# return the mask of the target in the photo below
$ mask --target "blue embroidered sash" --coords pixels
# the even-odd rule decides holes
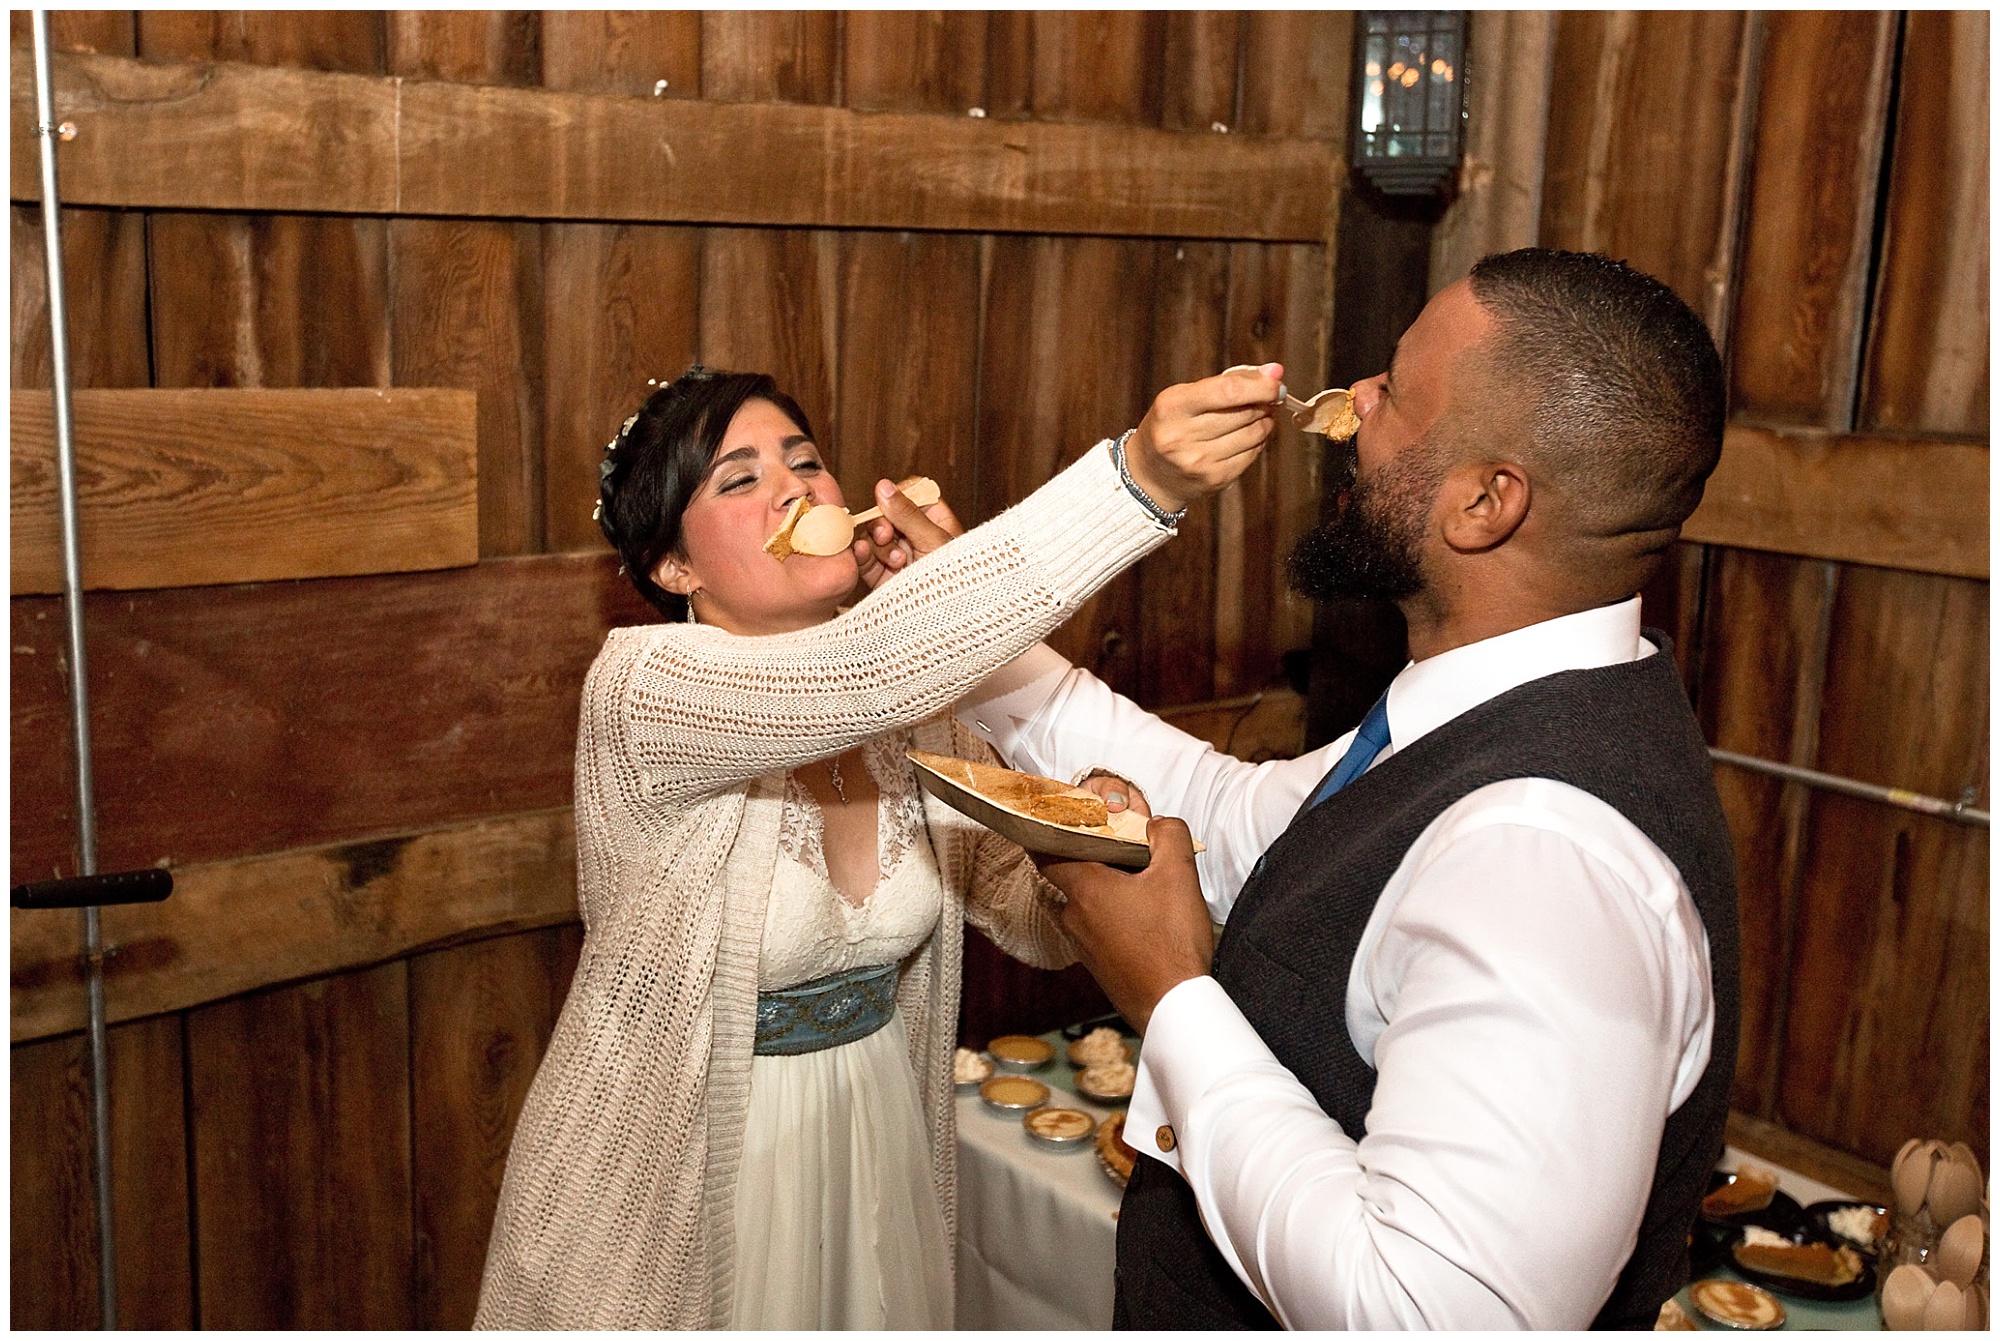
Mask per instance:
[[[754,1055],[798,1055],[832,1048],[863,1039],[887,1025],[894,1010],[899,965],[893,963],[848,971],[758,996]]]

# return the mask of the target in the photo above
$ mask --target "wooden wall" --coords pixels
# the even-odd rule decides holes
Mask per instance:
[[[590,517],[601,445],[648,388],[692,363],[768,369],[802,402],[850,492],[920,469],[969,522],[993,515],[1096,440],[1134,423],[1159,387],[1242,362],[1282,359],[1296,388],[1321,385],[1333,191],[1345,117],[1349,16],[1298,13],[88,12],[56,14],[60,86],[94,98],[66,155],[64,238],[75,384],[89,388],[464,388],[476,392],[477,564],[456,569],[95,593],[87,599],[101,866],[172,865],[181,888],[165,906],[107,912],[122,1321],[139,1326],[465,1326],[512,1124],[579,953],[568,806],[577,688],[607,628],[649,617],[619,578]],[[657,182],[620,148],[564,142],[597,177],[581,204],[538,155],[397,158],[431,173],[431,199],[479,204],[384,209],[365,193],[388,178],[364,117],[388,89],[412,108],[461,100],[496,117],[708,115],[770,135],[831,125],[855,144],[1002,144],[1043,171],[1092,162],[1116,191],[1028,187],[1008,232],[927,223],[970,188],[810,191],[787,158],[746,139],[725,176],[649,216]],[[1152,705],[1204,701],[1263,688],[1309,636],[1310,610],[1284,592],[1278,563],[1316,504],[1316,457],[1291,433],[1233,494],[1195,509],[1177,545],[1110,588],[1061,633],[1061,648]],[[93,1326],[95,1266],[75,918],[14,915],[12,1319],[20,1326]],[[60,602],[13,599],[12,870],[15,881],[76,869]],[[20,173],[13,189],[13,386],[48,385],[39,213]],[[271,146],[296,105],[358,137],[313,151],[347,153],[355,171],[314,177]],[[1305,163],[1276,188],[1205,197],[1265,163]],[[174,154],[117,156],[140,132],[179,135]],[[1268,225],[1267,203],[1306,199],[1305,224]],[[13,16],[18,130],[27,16]],[[986,1008],[1002,1009],[1021,982],[993,974]],[[554,200],[514,213],[481,200]]]
[[[616,578],[588,519],[596,455],[646,382],[690,363],[770,367],[812,413],[847,487],[924,468],[969,520],[991,515],[1097,437],[1130,424],[1159,385],[1237,362],[1282,358],[1295,386],[1319,385],[1333,262],[1324,236],[1119,231],[1102,216],[1005,232],[929,225],[913,197],[907,227],[853,226],[837,193],[804,222],[773,224],[731,187],[733,221],[692,202],[670,222],[618,214],[402,214],[305,202],[257,210],[104,198],[65,213],[75,375],[84,387],[459,387],[476,391],[479,564],[458,570],[92,595],[89,604],[104,865],[173,864],[183,889],[153,920],[110,925],[115,1153],[126,1323],[157,1326],[460,1326],[468,1319],[508,1133],[578,954],[566,812],[576,687],[606,628],[646,617]],[[1430,256],[1436,286],[1488,249],[1525,243],[1605,249],[1663,277],[1710,319],[1730,357],[1733,456],[1766,443],[1792,529],[1702,515],[1647,600],[1669,630],[1714,744],[1988,806],[1988,596],[1983,542],[1945,564],[1884,540],[1913,515],[1927,532],[1983,530],[1987,393],[1987,17],[1983,14],[1572,12],[1474,18],[1472,64],[1503,91]],[[918,118],[915,133],[966,144],[968,114],[1075,145],[1212,155],[1218,180],[1259,152],[1341,154],[1349,16],[1293,13],[99,13],[57,15],[58,46],[151,62],[244,61],[243,88],[285,73],[421,80],[495,99],[577,95]],[[1910,1134],[1964,1138],[1987,1156],[1987,831],[1718,769],[1738,843],[1747,959],[1738,1110],[1878,1165]],[[1063,632],[1061,647],[1152,706],[1220,699],[1224,738],[1310,630],[1310,613],[1283,593],[1276,562],[1315,504],[1314,456],[1289,437],[1240,489],[1193,512],[1178,544],[1108,590]],[[90,1326],[96,1315],[74,922],[14,918],[13,1316],[18,1325]],[[13,879],[73,868],[59,604],[22,596],[12,606]],[[12,385],[48,384],[37,216],[15,188]],[[971,1012],[990,1022],[1090,999],[1088,985],[1030,986],[979,960]],[[1827,460],[1892,464],[1885,498],[1854,498]],[[496,196],[539,187],[531,162],[504,164]]]
[[[1777,441],[1798,452],[1786,479],[1795,528],[1760,543],[1686,544],[1647,598],[1652,619],[1673,631],[1706,734],[1715,746],[1985,807],[1989,806],[1989,600],[1985,548],[1988,414],[1987,14],[1847,12],[1561,14],[1556,30],[1539,241],[1608,251],[1663,277],[1708,318],[1727,349],[1732,429],[1710,505],[1732,456]],[[1988,1154],[1989,831],[1720,767],[1716,776],[1738,840],[1744,943],[1742,1050],[1733,1102],[1744,1113],[1882,1165],[1908,1136],[1946,1135]],[[1931,529],[1973,538],[1971,561],[1914,562],[1891,540],[1889,521],[1924,515]],[[1697,540],[1726,533],[1707,505],[1687,529]],[[1871,497],[1849,494],[1857,474],[1887,461]]]

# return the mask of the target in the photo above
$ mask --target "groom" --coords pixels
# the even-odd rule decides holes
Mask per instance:
[[[1656,280],[1601,257],[1530,249],[1488,259],[1433,300],[1403,337],[1388,373],[1358,385],[1354,474],[1339,515],[1304,538],[1291,559],[1294,582],[1306,595],[1363,594],[1395,601],[1408,619],[1411,661],[1353,734],[1304,759],[1255,767],[1214,754],[1041,648],[959,709],[1016,767],[1061,777],[1105,764],[1132,781],[1157,813],[1151,866],[1137,876],[1075,862],[1046,866],[1087,964],[1145,1042],[1126,1137],[1142,1154],[1119,1223],[1118,1321],[1126,1327],[1646,1327],[1686,1277],[1688,1232],[1720,1145],[1739,1027],[1734,859],[1702,740],[1662,637],[1641,634],[1637,594],[1693,511],[1720,452],[1724,382],[1714,344],[1696,315]],[[1211,958],[1211,919],[1227,924]],[[1196,859],[1190,824],[1210,848]]]

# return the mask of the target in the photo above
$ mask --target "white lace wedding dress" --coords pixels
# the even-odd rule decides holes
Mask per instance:
[[[850,1044],[796,1056],[757,1056],[753,1059],[744,1151],[736,1188],[736,1284],[731,1326],[770,1329],[948,1329],[953,1325],[951,1263],[931,1170],[930,1144],[903,1022],[898,1014],[881,1030]],[[845,898],[826,876],[821,809],[796,778],[787,778],[779,851],[763,934],[758,986],[768,992],[858,968],[900,962],[932,936],[939,920],[942,890],[901,732],[865,744],[864,759],[879,788],[879,883],[859,906]]]

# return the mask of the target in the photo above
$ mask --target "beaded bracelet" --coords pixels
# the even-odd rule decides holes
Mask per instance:
[[[1174,530],[1187,514],[1187,506],[1169,514],[1139,486],[1130,474],[1125,457],[1125,444],[1137,429],[1127,429],[1111,446],[1111,457],[1120,479],[1127,490],[1156,522],[1170,530]]]

